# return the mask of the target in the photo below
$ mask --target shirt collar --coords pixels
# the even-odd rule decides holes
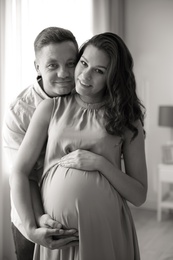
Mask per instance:
[[[41,76],[37,76],[37,80],[34,86],[35,88],[35,90],[39,96],[43,99],[47,99],[50,98],[44,91],[41,86],[41,84],[40,84],[42,79]]]
[[[41,76],[37,76],[37,80],[34,86],[35,90],[39,96],[43,99],[45,99],[52,98],[48,96],[44,91],[41,85],[42,76],[41,78]],[[65,96],[63,97],[70,95],[71,93],[64,95],[58,95],[55,97],[60,97]]]

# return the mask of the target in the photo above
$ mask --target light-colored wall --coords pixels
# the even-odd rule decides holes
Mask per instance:
[[[154,208],[156,208],[157,202],[157,166],[161,161],[161,146],[170,139],[170,129],[161,127],[158,126],[158,109],[159,105],[173,105],[173,25],[173,0],[125,0],[124,13],[125,20],[124,29],[124,35],[125,41],[129,48],[133,56],[135,65],[134,69],[137,82],[139,95],[142,99],[147,110],[146,117],[146,130],[147,134],[146,143],[146,150],[148,169],[148,178],[149,188],[147,201],[144,206]]]

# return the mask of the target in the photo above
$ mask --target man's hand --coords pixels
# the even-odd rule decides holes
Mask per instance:
[[[55,249],[62,249],[71,246],[75,246],[79,244],[78,236],[71,236],[68,235],[64,236],[63,234],[63,238],[61,238],[62,234],[61,230],[57,229],[47,228],[36,228],[38,229],[34,229],[30,230],[29,238],[33,241],[33,242],[48,248],[52,250]],[[57,238],[60,237],[59,239]]]
[[[62,224],[59,222],[52,219],[49,214],[46,214],[42,215],[39,219],[39,226],[42,227],[55,229],[59,230],[59,234],[57,235],[68,236],[74,236],[72,235],[78,236],[77,230],[75,229],[69,229],[67,230],[62,228]]]
[[[79,244],[78,237],[78,233],[76,229],[72,229],[66,230],[62,228],[62,224],[59,222],[52,219],[49,214],[44,214],[39,218],[39,222],[40,228],[37,229],[36,237],[31,239],[36,239],[38,244],[48,247],[50,249],[61,249],[66,247],[75,246]]]

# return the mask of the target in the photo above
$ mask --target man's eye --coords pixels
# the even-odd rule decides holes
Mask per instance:
[[[76,66],[76,63],[74,62],[69,62],[68,65],[69,68],[72,68]]]
[[[49,69],[53,69],[57,68],[57,64],[49,64],[48,67]]]

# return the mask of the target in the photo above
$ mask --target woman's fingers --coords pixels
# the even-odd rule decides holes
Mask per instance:
[[[61,223],[51,218],[52,217],[48,214],[45,214],[40,217],[41,228],[42,227],[46,227],[51,228],[57,231],[57,233],[59,229],[59,231],[58,235],[70,236],[75,234],[75,236],[79,234],[78,233],[76,229],[63,229],[63,227]]]
[[[97,163],[99,160],[100,156],[94,153],[89,151],[83,150],[78,149],[78,150],[72,152],[62,157],[59,162],[59,165],[63,167],[70,168],[75,168],[77,169],[90,171],[97,170]]]
[[[53,228],[60,229],[62,228],[62,224],[60,222],[53,220],[49,214],[45,214],[40,217],[40,221],[38,222],[40,222],[40,226],[43,227],[48,227]]]

